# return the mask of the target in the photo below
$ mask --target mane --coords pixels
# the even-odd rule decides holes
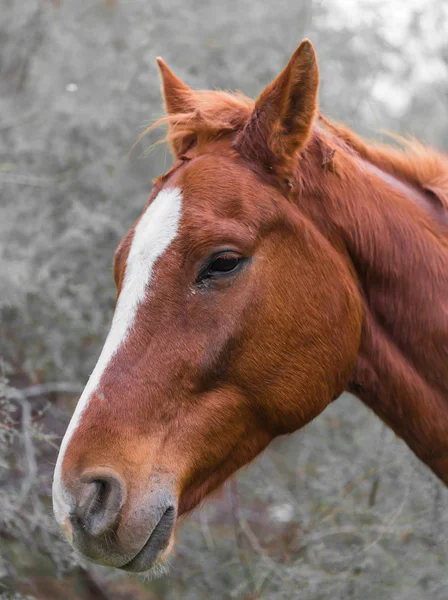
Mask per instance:
[[[156,143],[167,143],[172,147],[176,144],[193,138],[199,147],[203,146],[212,140],[227,134],[241,131],[253,112],[255,101],[238,92],[233,93],[219,90],[195,90],[195,111],[171,115],[167,114],[156,121],[139,135],[136,144],[150,132],[162,126],[167,126],[167,134]]]
[[[388,144],[372,141],[368,141],[357,135],[344,124],[331,121],[319,114],[319,119],[335,137],[362,158],[384,171],[425,191],[429,192],[438,198],[444,208],[448,210],[448,160],[447,156],[436,150],[423,145],[419,140],[388,133],[389,137],[400,143],[402,147],[394,147]]]
[[[338,151],[357,155],[386,172],[437,197],[445,209],[448,209],[448,158],[440,152],[424,145],[416,139],[389,134],[391,138],[400,143],[401,147],[395,147],[388,144],[365,140],[343,124],[331,121],[319,113],[319,120],[334,138]],[[212,140],[225,135],[242,131],[253,111],[255,102],[243,94],[222,91],[196,90],[195,95],[195,110],[191,112],[163,116],[146,129],[137,139],[136,144],[148,133],[161,126],[167,126],[167,134],[156,143],[168,143],[172,148],[175,144],[186,150],[194,141],[198,147],[203,147]],[[313,137],[321,138],[326,137],[323,131],[315,127]]]

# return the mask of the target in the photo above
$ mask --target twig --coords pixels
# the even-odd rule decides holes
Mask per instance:
[[[26,398],[28,399],[41,396],[46,394],[53,393],[80,394],[83,390],[83,386],[77,383],[65,382],[51,382],[44,384],[38,384],[30,386],[26,388],[20,389],[20,393]]]
[[[22,484],[20,495],[17,503],[20,508],[27,498],[30,491],[36,480],[37,474],[37,465],[34,447],[31,434],[31,408],[29,403],[25,400],[21,401],[22,409],[22,431],[24,452],[26,463],[27,474]]]
[[[358,535],[362,532],[376,533],[382,536],[387,535],[400,535],[412,533],[412,530],[405,528],[401,529],[392,527],[388,525],[370,525],[368,526],[349,526],[329,529],[322,532],[316,532],[307,536],[303,543],[301,545],[296,551],[304,550],[308,544],[317,542],[327,537],[330,537],[336,535]]]
[[[237,523],[248,540],[253,549],[265,560],[268,565],[275,569],[277,566],[260,544],[256,536],[251,529],[246,521],[238,510],[234,508],[234,502],[232,502],[232,513]]]
[[[244,548],[242,544],[241,533],[243,530],[241,526],[241,520],[238,503],[238,494],[236,481],[232,479],[230,482],[228,490],[231,504],[231,510],[233,519],[235,540],[240,561],[242,568],[246,575],[246,581],[252,583],[252,587],[254,588],[256,584],[252,573],[250,564],[247,558]]]
[[[200,518],[201,529],[209,551],[214,549],[214,543],[213,538],[211,534],[210,529],[205,511],[201,511],[199,516]]]
[[[338,499],[344,498],[350,494],[355,488],[359,486],[361,482],[375,473],[377,469],[376,465],[375,467],[371,467],[368,471],[363,473],[356,478],[349,482],[341,491],[338,495]],[[338,510],[337,507],[330,507],[321,515],[315,518],[304,530],[307,531],[311,531],[315,526],[334,514]]]

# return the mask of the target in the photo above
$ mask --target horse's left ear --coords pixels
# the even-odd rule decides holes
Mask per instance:
[[[265,151],[264,156],[258,149],[257,157],[268,163],[292,158],[299,150],[305,146],[310,134],[314,117],[317,111],[317,99],[319,80],[319,72],[314,49],[310,41],[304,40],[296,50],[285,68],[272,83],[268,85],[256,101],[253,113],[241,135],[238,145],[242,153],[246,151],[253,155],[255,149],[261,147],[264,143]]]

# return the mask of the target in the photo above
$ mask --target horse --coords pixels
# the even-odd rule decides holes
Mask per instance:
[[[254,101],[237,92],[192,90],[158,58],[166,115],[156,125],[164,124],[174,159],[171,169],[156,179],[146,207],[117,247],[113,264],[118,297],[110,330],[96,365],[81,396],[60,447],[53,483],[53,514],[70,542],[88,560],[132,572],[149,571],[164,563],[173,548],[177,521],[242,467],[259,455],[275,437],[299,430],[347,390],[374,411],[446,485],[448,477],[448,157],[414,140],[402,140],[400,146],[367,142],[344,125],[327,119],[318,110],[319,69],[313,45],[304,39],[276,79]]]

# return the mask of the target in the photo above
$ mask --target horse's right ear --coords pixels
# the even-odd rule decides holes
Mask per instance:
[[[157,60],[161,78],[161,82],[162,94],[164,101],[167,117],[194,112],[195,108],[195,96],[194,91],[173,73],[159,56]],[[184,141],[172,137],[171,142],[171,147],[175,157],[183,152]],[[171,133],[173,125],[169,123],[168,126]]]
[[[165,105],[166,111],[169,116],[181,113],[185,114],[194,110],[194,91],[188,86],[171,71],[162,58],[157,57],[157,61],[160,73],[162,86],[162,93]]]

